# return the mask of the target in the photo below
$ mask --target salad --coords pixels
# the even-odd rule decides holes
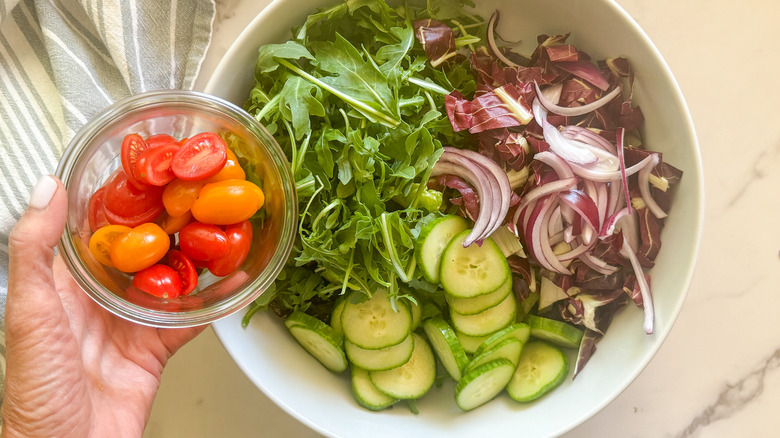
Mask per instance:
[[[630,303],[645,313],[643,331],[652,333],[654,320],[649,270],[660,249],[660,232],[682,173],[642,143],[642,110],[632,102],[635,74],[625,56],[596,61],[567,41],[570,35],[540,35],[533,53],[517,54],[498,37],[498,11],[486,20],[469,12],[467,1],[429,1],[424,5],[391,7],[383,0],[347,1],[310,15],[285,43],[260,46],[255,71],[256,83],[245,106],[273,134],[289,158],[297,188],[301,214],[297,239],[290,259],[272,287],[251,306],[244,319],[245,325],[258,310],[271,311],[282,317],[294,338],[326,367],[337,374],[349,369],[353,391],[359,404],[374,411],[423,396],[437,380],[437,361],[456,383],[455,400],[461,409],[470,411],[504,391],[520,402],[534,401],[582,370],[607,330],[614,311]]]

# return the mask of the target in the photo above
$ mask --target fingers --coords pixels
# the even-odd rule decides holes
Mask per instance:
[[[33,190],[27,210],[12,230],[9,237],[9,253],[10,257],[8,299],[6,319],[11,321],[16,314],[23,314],[27,312],[16,312],[17,306],[44,311],[47,305],[55,304],[59,305],[59,300],[54,289],[52,266],[55,246],[63,233],[66,218],[67,204],[66,192],[62,183],[55,177],[47,175],[40,179]]]
[[[202,325],[200,326],[177,329],[159,329],[159,335],[161,340],[167,349],[170,357],[183,346],[202,332],[209,326],[207,325]]]

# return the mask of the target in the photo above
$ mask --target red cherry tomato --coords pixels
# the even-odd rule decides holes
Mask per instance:
[[[179,179],[175,179],[166,186],[162,195],[162,202],[169,215],[174,216],[179,216],[184,214],[190,210],[193,203],[195,202],[204,183],[201,181],[184,181]]]
[[[227,226],[225,232],[230,243],[230,248],[228,253],[222,257],[208,262],[207,267],[213,275],[222,277],[233,273],[246,259],[249,253],[251,247],[253,232],[252,227],[250,222],[246,220],[238,224]]]
[[[193,262],[180,251],[176,250],[170,250],[167,255],[165,264],[175,270],[179,276],[181,281],[181,289],[180,296],[188,295],[196,288],[198,281],[198,274]]]
[[[178,273],[174,269],[169,266],[160,264],[155,264],[136,273],[132,281],[132,285],[138,289],[145,292],[158,297],[169,299],[177,298],[180,294],[182,290],[182,283]]]
[[[117,238],[110,247],[110,258],[114,266],[120,271],[130,273],[140,271],[160,261],[167,254],[171,243],[170,238],[156,223],[143,223]]]
[[[245,172],[240,165],[236,156],[230,149],[227,149],[227,159],[225,164],[221,170],[215,175],[209,178],[206,182],[216,182],[231,179],[245,179],[246,177]]]
[[[91,196],[88,205],[88,220],[91,231],[94,232],[103,227],[110,224],[106,216],[105,211],[104,200],[106,191],[106,187],[101,187]]]
[[[127,175],[127,177],[131,184],[138,188],[142,188],[145,185],[135,177],[134,172],[136,162],[138,158],[149,146],[140,135],[134,133],[124,137],[121,147],[120,157],[121,156],[122,167]]]
[[[245,180],[231,179],[208,184],[202,188],[197,199],[191,207],[192,213],[196,220],[203,222],[221,225],[226,225],[240,222],[253,216],[264,203],[264,198],[262,190],[254,184]]]
[[[182,252],[191,259],[201,261],[213,260],[224,256],[228,253],[230,246],[226,233],[220,228],[215,225],[198,222],[192,222],[180,230],[179,235],[179,245]]]
[[[163,186],[173,181],[176,177],[170,167],[174,154],[179,150],[179,144],[172,143],[150,148],[141,153],[136,162],[134,172],[135,178],[148,185]]]
[[[209,132],[203,132],[191,137],[185,142],[174,156],[171,164],[171,168],[176,177],[186,181],[199,180],[203,180],[213,176],[219,172],[225,165],[227,158],[227,149],[223,140],[216,134]]]
[[[173,137],[169,135],[165,134],[158,134],[147,137],[145,141],[149,148],[153,148],[159,146],[167,144],[177,144],[178,146],[178,141]]]
[[[141,223],[154,220],[163,209],[162,198],[163,187],[159,187],[144,185],[142,189],[137,188],[131,183],[127,173],[120,170],[114,173],[105,184],[106,190],[104,201],[107,219],[110,223],[134,227]]]

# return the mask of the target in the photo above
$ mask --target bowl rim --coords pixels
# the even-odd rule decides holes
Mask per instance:
[[[263,125],[239,106],[223,98],[199,91],[178,90],[157,90],[135,94],[119,100],[106,107],[92,118],[74,135],[60,159],[55,173],[63,182],[67,189],[71,173],[80,155],[89,145],[92,138],[97,135],[115,119],[128,109],[157,108],[169,104],[199,105],[219,112],[242,126],[260,141],[267,150],[280,177],[280,184],[285,200],[283,222],[280,227],[282,239],[275,252],[269,260],[267,269],[237,294],[219,301],[216,306],[181,312],[174,312],[150,309],[119,298],[98,281],[80,259],[72,236],[74,232],[67,223],[57,246],[57,250],[75,281],[89,297],[106,310],[126,320],[140,324],[160,328],[179,328],[205,325],[227,317],[247,306],[268,289],[284,266],[292,250],[298,217],[296,192],[290,168],[283,150]]]

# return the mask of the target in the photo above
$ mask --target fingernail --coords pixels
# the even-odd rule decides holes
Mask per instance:
[[[43,209],[48,206],[58,186],[56,181],[49,175],[45,175],[39,179],[32,191],[28,205],[32,208],[39,209]]]

